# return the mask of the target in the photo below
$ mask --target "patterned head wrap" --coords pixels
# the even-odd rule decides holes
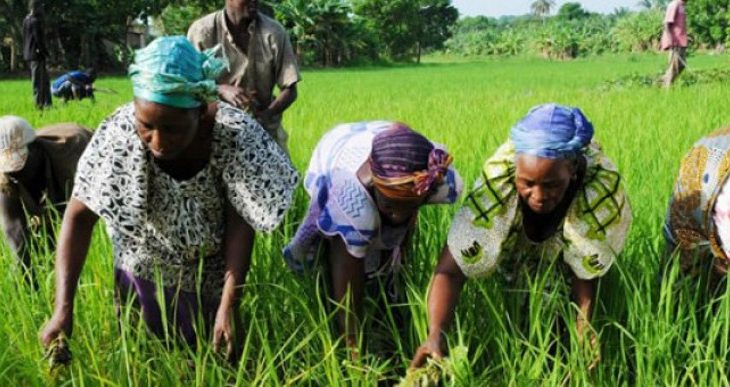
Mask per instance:
[[[160,37],[144,48],[136,51],[134,63],[129,67],[129,74],[132,80],[135,97],[173,107],[186,109],[198,107],[202,104],[214,101],[217,97],[216,79],[227,66],[226,60],[215,58],[218,47],[213,48],[202,53],[196,50],[184,36]]]
[[[445,150],[435,148],[428,139],[401,123],[395,123],[391,128],[376,135],[373,141],[369,162],[375,187],[386,197],[406,199],[411,198],[423,198],[432,192],[443,180],[453,159]]]
[[[593,126],[580,109],[553,104],[547,104],[533,107],[526,116],[511,129],[510,136],[517,154],[529,154],[550,159],[567,158],[582,152],[586,146],[590,144],[594,133]]]
[[[0,174],[19,171],[23,169],[29,156],[28,144],[34,141],[36,137],[35,132],[30,124],[22,118],[16,116],[9,115],[0,117]]]

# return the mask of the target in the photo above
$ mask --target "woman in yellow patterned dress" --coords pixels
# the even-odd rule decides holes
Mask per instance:
[[[730,127],[710,134],[696,142],[682,161],[665,222],[664,233],[670,253],[677,251],[680,262],[680,266],[683,272],[693,274],[712,267],[711,284],[725,276],[728,270],[730,246],[730,188],[728,188],[728,176],[730,172]]]
[[[579,337],[583,336],[590,318],[597,279],[606,273],[622,249],[632,218],[631,210],[616,167],[604,156],[599,146],[593,140],[593,126],[579,109],[552,104],[536,106],[511,131],[510,137],[484,165],[482,176],[453,220],[447,243],[443,250],[433,277],[428,299],[429,319],[429,337],[417,351],[412,362],[413,367],[421,367],[428,357],[441,358],[444,348],[443,335],[453,317],[464,283],[470,277],[485,277],[497,271],[508,283],[518,278],[529,279],[554,267],[562,267],[579,310],[576,327]]]

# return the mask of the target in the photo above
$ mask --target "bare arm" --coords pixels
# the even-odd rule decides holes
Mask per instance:
[[[598,342],[598,338],[593,330],[590,329],[590,323],[597,280],[583,280],[573,277],[572,293],[574,300],[579,307],[576,323],[576,332],[578,336],[578,341],[584,348],[590,350],[590,362],[588,366],[589,371],[595,369],[601,358],[600,348]]]
[[[29,250],[27,248],[26,238],[28,237],[27,222],[26,218],[20,198],[13,196],[0,193],[0,217],[2,221],[3,230],[7,241],[19,261],[27,271],[31,266],[31,259]]]
[[[467,279],[456,263],[448,247],[444,246],[430,286],[428,299],[429,321],[429,335],[426,341],[417,351],[411,363],[411,367],[419,367],[423,365],[428,357],[439,358],[443,356],[443,348],[444,344],[442,336],[453,319],[454,311],[460,297],[461,291]]]
[[[361,315],[364,295],[365,277],[364,260],[353,256],[347,251],[344,241],[339,237],[330,239],[329,248],[329,261],[334,299],[343,307],[348,306],[346,310],[341,309],[337,311],[337,319],[340,332],[345,336],[346,343],[355,354],[357,347],[357,341],[358,322]],[[349,293],[349,299],[345,298]]]
[[[240,349],[238,345],[242,339],[240,319],[236,310],[242,294],[242,287],[250,267],[252,251],[255,239],[255,231],[238,214],[229,202],[226,203],[226,213],[224,255],[226,268],[225,273],[224,285],[219,307],[217,312],[213,338],[214,348],[218,349],[222,344],[226,344],[226,353],[230,359],[234,360]],[[231,329],[231,319],[234,320],[235,329]]]
[[[664,21],[664,25],[665,31],[671,31],[675,23],[677,11],[679,10],[671,4],[667,9],[665,15]],[[674,35],[670,35],[672,40],[671,45],[674,46],[678,43],[674,41]]]
[[[593,305],[593,300],[595,293],[596,284],[597,280],[584,280],[573,277],[572,294],[575,301],[579,308],[579,310],[576,322],[576,327],[579,337],[583,337],[584,331],[589,324],[592,313]]]
[[[92,212],[86,205],[76,199],[71,199],[64,214],[59,240],[55,266],[56,274],[56,292],[54,313],[51,319],[46,325],[41,334],[41,342],[46,347],[63,332],[70,337],[72,330],[72,326],[75,294],[82,269],[86,259],[93,229],[98,219],[97,215]]]
[[[282,90],[275,100],[268,106],[268,110],[270,111],[272,115],[276,115],[282,113],[294,103],[298,96],[297,84],[295,83],[289,87]]]
[[[274,101],[273,101],[266,107],[264,107],[256,113],[258,119],[269,120],[273,116],[283,113],[289,106],[291,106],[298,96],[297,87],[296,83],[288,87],[283,89]]]

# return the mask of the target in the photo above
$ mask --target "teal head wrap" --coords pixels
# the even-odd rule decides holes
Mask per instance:
[[[214,101],[217,96],[216,80],[227,66],[226,60],[215,57],[217,47],[201,53],[183,36],[171,36],[157,38],[146,47],[136,51],[134,63],[129,67],[129,74],[132,80],[135,97],[173,107],[186,109],[198,107],[202,104]]]

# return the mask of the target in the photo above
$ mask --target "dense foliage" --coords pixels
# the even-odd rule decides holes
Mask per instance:
[[[581,107],[596,127],[596,139],[620,171],[635,216],[626,246],[609,273],[600,280],[592,322],[603,356],[593,373],[587,371],[591,353],[581,345],[573,328],[577,308],[562,291],[566,281],[550,275],[537,276],[523,289],[497,273],[489,279],[471,279],[464,289],[449,336],[450,358],[442,365],[448,386],[727,386],[730,379],[730,290],[724,285],[711,303],[708,289],[691,276],[678,275],[676,261],[664,272],[662,225],[680,161],[694,142],[714,129],[730,124],[728,81],[713,81],[718,72],[708,70],[728,65],[728,55],[696,55],[684,78],[703,73],[710,78],[688,87],[680,86],[672,90],[628,85],[604,88],[605,81],[635,74],[655,74],[666,66],[664,55],[641,54],[604,56],[563,62],[516,58],[494,61],[416,66],[354,68],[335,71],[304,70],[299,99],[285,115],[292,160],[303,175],[315,146],[325,132],[338,123],[384,118],[404,121],[434,141],[445,145],[454,157],[454,164],[470,188],[481,174],[483,163],[509,135],[509,128],[535,104],[553,101]],[[418,215],[418,230],[403,264],[405,302],[391,306],[410,309],[410,318],[398,321],[373,297],[368,297],[363,325],[368,345],[384,341],[394,343],[393,356],[369,350],[353,361],[332,331],[334,304],[328,301],[316,271],[298,275],[289,270],[281,254],[307,210],[309,196],[300,187],[293,206],[282,227],[270,234],[259,233],[239,312],[245,327],[244,361],[231,367],[213,353],[209,338],[203,337],[196,351],[155,338],[135,323],[133,313],[115,314],[112,246],[102,224],[98,224],[77,292],[71,348],[74,357],[70,366],[51,374],[36,335],[53,311],[54,278],[53,249],[38,245],[33,260],[41,288],[32,292],[13,269],[13,259],[5,243],[0,242],[0,386],[365,386],[390,385],[405,374],[408,361],[427,334],[426,294],[433,271],[457,205],[425,206]],[[118,93],[98,93],[96,102],[59,103],[41,113],[34,108],[27,80],[0,81],[0,110],[26,117],[35,127],[71,120],[93,128],[133,95],[128,79],[101,77],[98,85]],[[368,289],[377,297],[377,283]]]
[[[47,46],[49,51],[49,61],[52,65],[64,68],[82,66],[95,66],[103,68],[127,61],[131,50],[127,46],[127,36],[135,24],[143,25],[148,15],[157,15],[172,1],[164,0],[126,0],[122,1],[92,0],[68,0],[64,1],[44,1],[44,20]],[[19,54],[22,46],[22,21],[28,13],[29,0],[0,0],[0,40],[6,40],[8,44],[13,44]],[[8,66],[9,59],[5,53],[0,60],[0,69]]]
[[[459,55],[538,55],[548,58],[564,59],[593,54],[616,52],[640,52],[658,49],[663,26],[663,19],[668,0],[646,0],[638,3],[643,9],[634,13],[627,9],[616,9],[611,15],[601,15],[588,12],[577,2],[564,3],[553,17],[546,17],[552,8],[548,1],[539,0],[533,3],[532,15],[499,18],[477,17],[462,18],[453,29],[454,35],[445,44],[447,53]],[[694,0],[687,3],[688,21],[693,48],[723,48],[730,40],[730,0]]]
[[[289,31],[297,54],[302,64],[309,66],[334,66],[372,63],[384,59],[403,61],[419,61],[423,53],[441,50],[461,56],[510,55],[536,55],[547,58],[564,59],[604,53],[649,51],[657,49],[662,29],[663,12],[669,0],[643,0],[639,2],[640,12],[621,7],[609,15],[594,14],[585,10],[579,1],[564,3],[559,7],[553,0],[537,0],[532,3],[528,15],[502,18],[465,17],[458,20],[458,11],[449,0],[271,0],[261,2],[265,12],[279,20]],[[47,3],[46,29],[51,55],[51,65],[58,68],[85,66],[122,69],[130,58],[131,49],[128,35],[133,28],[153,34],[184,34],[191,23],[200,16],[222,7],[224,1],[182,0],[66,0]],[[692,46],[703,49],[722,49],[730,39],[730,0],[694,0],[687,3]],[[9,45],[14,45],[17,51],[22,40],[21,25],[28,8],[26,0],[0,0],[0,43],[6,42],[0,53],[0,71],[9,67]]]
[[[272,0],[261,4],[262,11],[276,18],[288,29],[300,60],[306,65],[327,66],[371,62],[388,58],[403,61],[419,60],[423,52],[442,48],[444,41],[451,36],[451,26],[458,20],[458,13],[449,0]],[[50,66],[61,68],[88,66],[121,69],[128,62],[133,44],[127,39],[130,31],[157,34],[183,34],[194,20],[223,6],[224,1],[138,0],[126,1],[116,0],[67,0],[54,2],[47,1],[45,18],[48,46],[51,51]],[[9,68],[11,44],[18,54],[22,41],[22,22],[28,10],[27,0],[0,0],[0,45],[5,40],[5,47],[0,52],[0,71]]]
[[[693,32],[695,43],[699,45],[713,47],[726,44],[730,41],[730,0],[693,0],[687,3],[688,12],[695,16],[689,19],[690,27]]]

